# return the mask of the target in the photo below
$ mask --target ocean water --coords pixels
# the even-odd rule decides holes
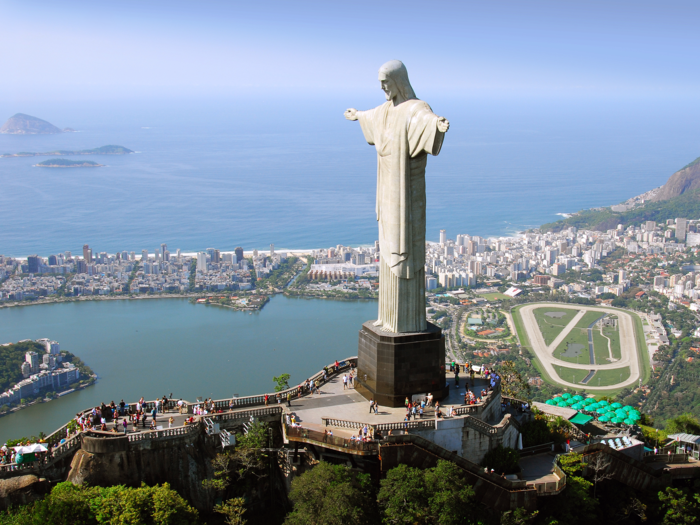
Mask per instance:
[[[346,106],[371,107],[382,103],[381,93],[295,99],[238,98],[211,100],[162,100],[43,103],[0,102],[0,121],[19,111],[43,118],[60,127],[72,127],[80,133],[42,136],[0,135],[0,152],[82,149],[116,143],[138,152],[132,155],[82,157],[108,165],[104,168],[44,169],[33,167],[42,157],[0,159],[0,253],[9,255],[48,254],[69,250],[77,254],[86,242],[96,251],[156,249],[164,241],[171,250],[193,251],[211,247],[229,251],[236,247],[265,249],[273,242],[278,249],[370,244],[377,238],[374,211],[376,184],[376,153],[364,141],[358,123],[345,121],[341,115]],[[461,94],[439,98],[424,94],[436,112],[449,118],[452,125],[440,156],[429,159],[427,175],[427,239],[437,240],[441,228],[453,239],[457,233],[504,236],[560,218],[559,214],[590,207],[614,204],[664,183],[670,174],[700,155],[699,105],[690,102],[658,100],[473,100]]]

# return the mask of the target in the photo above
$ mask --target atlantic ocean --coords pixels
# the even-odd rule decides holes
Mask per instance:
[[[377,236],[375,219],[376,153],[364,140],[358,123],[345,121],[342,114],[347,107],[365,109],[383,103],[382,93],[295,98],[229,97],[206,99],[34,102],[1,101],[0,121],[20,111],[78,131],[56,135],[0,135],[0,153],[87,149],[115,143],[138,152],[127,156],[80,156],[107,165],[102,168],[43,169],[32,166],[47,157],[0,158],[0,255],[47,255],[68,250],[79,254],[84,243],[99,251],[152,251],[164,243],[172,250],[194,251],[214,247],[221,250],[267,248],[271,242],[279,249],[319,248],[339,244],[354,246],[373,243]],[[452,123],[440,155],[427,161],[427,240],[437,240],[441,228],[452,238],[459,233],[499,237],[559,219],[557,214],[614,204],[663,184],[672,173],[700,155],[699,106],[677,100],[601,100],[494,98],[471,99],[466,93],[425,97],[437,114],[446,116]]]

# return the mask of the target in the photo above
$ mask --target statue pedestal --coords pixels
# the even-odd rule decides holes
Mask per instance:
[[[359,333],[357,389],[365,398],[377,401],[380,406],[397,407],[404,406],[406,396],[410,399],[412,395],[432,393],[436,401],[447,395],[445,369],[445,341],[440,328],[428,322],[427,331],[412,333],[393,333],[383,331],[373,325],[373,321],[366,321]]]

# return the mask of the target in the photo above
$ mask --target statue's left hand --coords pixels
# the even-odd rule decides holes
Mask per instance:
[[[437,123],[437,127],[438,131],[444,133],[448,131],[450,126],[449,122],[446,118],[442,117],[439,117]]]

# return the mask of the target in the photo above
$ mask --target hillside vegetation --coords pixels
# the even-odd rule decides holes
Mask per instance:
[[[573,216],[566,219],[542,225],[540,229],[544,232],[550,231],[557,232],[572,226],[581,229],[603,231],[616,228],[619,223],[625,227],[631,225],[639,225],[646,221],[660,222],[679,217],[694,218],[700,216],[700,189],[683,192],[680,196],[663,201],[648,202],[636,208],[623,212],[614,212],[609,208],[582,211]]]

